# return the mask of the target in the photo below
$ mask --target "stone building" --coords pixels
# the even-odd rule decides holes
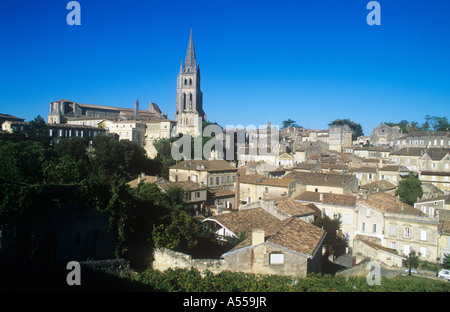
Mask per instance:
[[[294,171],[289,173],[284,176],[285,179],[292,179],[300,182],[306,186],[306,191],[325,193],[352,195],[358,193],[358,182],[357,178],[353,175],[347,174],[325,173],[315,172],[300,172]]]
[[[296,179],[280,178],[270,178],[257,174],[253,174],[249,175],[244,175],[240,177],[239,196],[239,201],[246,203],[250,203],[257,200],[281,197],[293,197],[299,194],[305,190],[304,182],[294,180]]]
[[[322,264],[322,244],[326,234],[324,230],[297,218],[293,217],[272,225],[263,230],[259,229],[253,229],[251,236],[246,239],[228,252],[222,255],[230,270],[234,271],[261,274],[291,275],[303,278],[310,273],[317,273],[321,272]]]
[[[185,160],[174,165],[169,168],[169,180],[173,182],[182,181],[193,181],[209,188],[222,188],[230,190],[233,189],[238,169],[234,167],[224,160]]]
[[[398,138],[394,138],[390,140],[389,145],[396,148],[411,147],[434,148],[450,148],[450,133],[443,131],[412,131],[407,134],[403,136]]]
[[[349,126],[347,125],[343,125],[345,126],[330,126],[329,129],[329,150],[333,151],[342,152],[344,147],[353,145],[352,144],[352,132]]]
[[[397,197],[380,192],[359,200],[357,204],[358,214],[358,227],[356,233],[378,239],[378,244],[391,249],[397,250],[399,254],[408,255],[411,250],[415,250],[423,260],[436,261],[438,254],[438,245],[439,235],[438,231],[439,223],[439,219],[434,217],[429,216],[409,205],[402,203]]]
[[[370,136],[370,140],[371,144],[378,146],[385,146],[389,145],[389,142],[396,138],[403,136],[399,127],[397,126],[391,127],[383,123],[378,126],[374,128]]]
[[[199,135],[199,127],[203,121],[206,121],[206,115],[203,109],[203,95],[200,86],[200,66],[197,64],[193,38],[191,29],[189,41],[184,64],[181,60],[180,69],[177,80],[176,105],[175,119],[177,123],[177,133],[186,134],[193,136]]]
[[[296,201],[305,204],[312,204],[319,208],[321,212],[331,218],[336,216],[340,216],[341,224],[341,231],[343,236],[349,240],[349,247],[353,247],[353,239],[355,235],[355,231],[357,224],[357,211],[356,206],[357,200],[357,196],[351,195],[345,195],[325,193],[309,192],[305,192],[295,198]]]

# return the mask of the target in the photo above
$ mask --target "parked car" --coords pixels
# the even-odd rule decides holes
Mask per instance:
[[[449,281],[450,281],[450,269],[443,269],[438,272],[438,277],[446,279]]]
[[[414,274],[412,273],[417,274],[418,274],[418,273],[417,269],[411,268],[411,273]],[[405,272],[408,273],[409,273],[409,268],[405,269]]]

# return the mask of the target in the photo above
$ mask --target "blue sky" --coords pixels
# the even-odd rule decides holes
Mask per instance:
[[[450,93],[450,0],[379,0],[381,8],[381,26],[369,26],[366,21],[368,0],[227,1],[205,0],[178,1],[128,0],[79,0],[81,7],[81,26],[69,26],[66,22],[68,0],[0,0],[0,112],[31,120],[39,114],[46,119],[51,101],[64,98],[83,103],[132,108],[137,98],[143,109],[151,100],[173,119],[175,111],[176,79],[181,61],[185,56],[191,26],[193,31],[197,60],[201,67],[204,108],[209,120],[223,125],[262,125],[268,121],[279,125],[289,117],[306,128],[323,129],[336,118],[348,118],[362,125],[366,136],[381,122],[407,120],[422,123],[425,115],[449,117]]]

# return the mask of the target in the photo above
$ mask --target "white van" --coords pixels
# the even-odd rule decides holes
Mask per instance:
[[[450,280],[450,269],[443,269],[438,272],[438,277],[440,277],[448,280],[449,282]]]

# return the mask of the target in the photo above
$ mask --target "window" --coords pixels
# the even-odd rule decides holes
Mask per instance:
[[[406,243],[403,247],[403,252],[405,255],[409,255],[410,251],[410,245],[406,245]]]
[[[390,244],[390,248],[395,250],[396,248],[396,243],[395,242],[391,242]]]
[[[362,231],[365,231],[366,226],[365,228],[365,222],[362,222]]]
[[[265,193],[268,193],[269,192],[269,188],[267,187],[265,187]]]
[[[178,179],[178,175],[175,175],[175,180],[177,183]]]
[[[404,238],[410,238],[410,228],[406,227],[404,229]]]
[[[211,176],[210,181],[210,185],[213,185],[213,178]]]
[[[396,226],[391,226],[390,233],[391,236],[397,236],[397,233]]]
[[[230,182],[230,176],[227,176],[227,184],[231,183]]]
[[[420,235],[420,240],[422,241],[426,241],[427,239],[427,231],[425,230],[421,230]]]
[[[366,217],[370,217],[371,211],[371,209],[369,208],[367,208],[366,213]]]
[[[426,258],[426,256],[427,252],[426,247],[420,247],[420,257],[425,258]]]
[[[269,256],[269,263],[272,265],[277,265],[284,264],[284,254],[280,253],[271,253]]]
[[[224,184],[224,180],[225,181],[223,176],[222,178],[221,176],[221,183]]]
[[[216,177],[216,185],[219,185],[219,177]]]
[[[345,216],[345,220],[346,224],[350,224],[351,222],[351,218],[350,214],[346,214]]]
[[[373,233],[377,233],[377,224],[373,224]]]

